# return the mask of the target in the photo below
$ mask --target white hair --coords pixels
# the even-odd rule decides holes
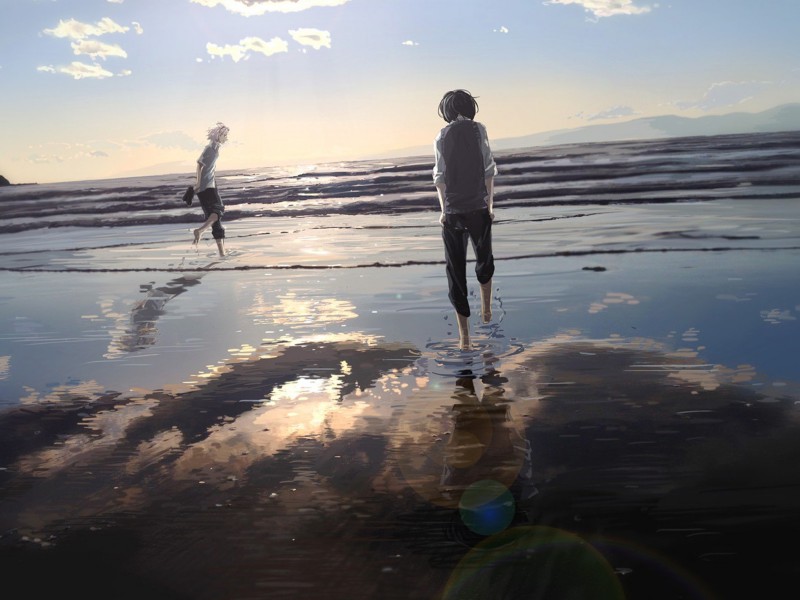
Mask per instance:
[[[214,142],[219,142],[220,137],[224,134],[226,134],[229,132],[229,128],[221,122],[217,122],[215,126],[212,127],[207,130],[207,139]]]

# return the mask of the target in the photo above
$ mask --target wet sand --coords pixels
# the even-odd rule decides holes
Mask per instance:
[[[106,230],[9,233],[15,252],[3,255],[0,441],[0,562],[6,587],[27,598],[218,599],[313,598],[545,598],[712,599],[781,596],[796,583],[800,555],[792,544],[800,530],[798,315],[800,311],[800,230],[795,201],[785,197],[750,202],[727,200],[669,205],[499,206],[492,322],[472,325],[474,349],[461,353],[449,303],[434,213],[294,218],[249,216],[229,225],[231,257],[219,261],[208,239],[194,252],[186,228],[168,224]]]

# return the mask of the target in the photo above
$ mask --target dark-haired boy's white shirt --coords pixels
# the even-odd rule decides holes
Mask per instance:
[[[445,162],[443,158],[441,145],[444,132],[454,123],[465,120],[471,120],[459,114],[454,122],[448,123],[439,133],[436,137],[434,143],[434,149],[435,163],[433,169],[433,176],[434,186],[444,182],[445,166]],[[490,148],[487,131],[484,125],[480,122],[474,121],[477,126],[480,133],[480,146],[483,158],[485,177],[493,177],[497,175],[497,168]]]

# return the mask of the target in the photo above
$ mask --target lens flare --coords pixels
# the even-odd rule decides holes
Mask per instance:
[[[624,591],[613,569],[600,552],[580,537],[562,530],[543,526],[511,528],[488,538],[476,546],[461,560],[452,573],[441,600],[462,600],[468,598],[517,598],[549,600],[563,598],[601,598],[605,600],[625,600]]]
[[[493,535],[506,529],[513,519],[515,512],[515,503],[512,493],[502,484],[493,480],[481,480],[470,485],[462,494],[459,504],[459,513],[464,524],[472,531],[480,535]]]

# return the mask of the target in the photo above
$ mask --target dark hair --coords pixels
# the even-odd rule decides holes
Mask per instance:
[[[472,120],[478,110],[478,104],[475,98],[468,91],[461,89],[457,89],[446,92],[439,103],[438,114],[448,123],[455,121],[459,114]]]

